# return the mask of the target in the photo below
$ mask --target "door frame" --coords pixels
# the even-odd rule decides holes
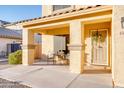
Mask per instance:
[[[93,58],[92,58],[92,46],[91,46],[91,65],[109,66],[109,57],[108,57],[109,55],[108,54],[109,54],[109,39],[108,36],[109,34],[108,34],[109,29],[97,29],[97,30],[90,30],[90,38],[91,38],[91,33],[92,33],[92,31],[105,31],[106,30],[107,31],[107,36],[106,36],[106,39],[107,39],[107,63],[106,64],[96,64],[96,63],[93,63]],[[92,41],[91,42],[92,43]],[[92,44],[91,45],[92,45]]]

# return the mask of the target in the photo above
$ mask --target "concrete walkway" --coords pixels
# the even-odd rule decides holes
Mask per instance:
[[[31,87],[40,88],[110,88],[112,87],[112,83],[111,74],[109,73],[104,73],[98,74],[96,73],[92,74],[88,73],[80,74],[71,73],[69,70],[68,66],[52,65],[34,64],[36,65],[29,66],[15,65],[17,66],[9,67],[4,69],[0,69],[0,78],[8,79],[9,80],[19,82],[22,84],[27,85]]]

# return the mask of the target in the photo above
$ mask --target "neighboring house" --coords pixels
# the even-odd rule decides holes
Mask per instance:
[[[9,29],[2,27],[3,23],[4,25],[10,23],[8,22],[2,21],[0,20],[1,27],[0,28],[0,57],[5,57],[6,56],[10,53],[7,48],[9,48],[8,45],[9,44],[18,44],[16,43],[21,44],[22,42],[22,34],[18,33],[21,31],[19,30],[15,30]]]
[[[17,44],[21,44],[22,42],[22,33],[19,32],[23,32],[21,30],[9,29],[4,27],[3,25],[6,25],[11,23],[9,22],[5,22],[7,21],[0,20],[0,57],[4,57],[8,56],[8,54],[12,52],[13,51],[14,51],[11,47],[12,43],[13,45]]]
[[[21,24],[23,29],[23,65],[29,65],[34,63],[34,48],[35,50],[34,41],[34,33],[38,33],[42,34],[42,57],[43,59],[45,55],[46,57],[49,50],[53,50],[57,47],[53,44],[55,43],[54,36],[63,36],[67,39],[65,44],[70,55],[69,60],[70,62],[69,67],[71,72],[76,73],[82,73],[85,69],[85,65],[99,65],[104,67],[108,67],[111,69],[112,73],[113,84],[116,86],[120,86],[124,87],[124,43],[123,45],[124,37],[124,26],[123,28],[124,20],[124,6],[113,6],[97,5],[93,6],[65,5],[43,5],[42,10],[42,17],[16,22],[16,24]]]

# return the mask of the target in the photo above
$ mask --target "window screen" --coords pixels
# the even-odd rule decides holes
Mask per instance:
[[[56,10],[67,8],[72,6],[70,5],[53,5],[53,11],[57,11]]]

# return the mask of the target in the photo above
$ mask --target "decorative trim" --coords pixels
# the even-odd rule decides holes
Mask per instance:
[[[69,49],[69,50],[74,51],[81,51],[83,49],[84,45],[80,44],[72,44],[74,45],[70,44],[68,45],[67,45]]]
[[[35,45],[31,44],[27,45],[22,45],[22,49],[35,49]]]

